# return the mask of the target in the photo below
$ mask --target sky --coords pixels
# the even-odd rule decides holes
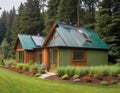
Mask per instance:
[[[14,5],[15,7],[15,9],[18,10],[18,6],[19,8],[21,1],[23,3],[27,1],[25,0],[0,0],[0,8],[1,6],[0,12],[0,16],[4,10],[11,11],[9,10],[13,8]]]

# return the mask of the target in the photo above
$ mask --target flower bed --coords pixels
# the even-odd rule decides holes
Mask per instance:
[[[116,65],[112,65],[114,66],[98,66],[86,67],[88,66],[84,67],[72,67],[74,66],[70,67],[72,66],[65,67],[61,67],[56,70],[56,76],[49,77],[46,79],[50,79],[63,80],[61,79],[64,75],[68,75],[70,77],[66,77],[68,78],[64,80],[67,81],[71,81],[69,82],[80,81],[79,83],[91,83],[99,85],[107,85],[118,84],[116,83],[120,82],[120,67]],[[76,78],[74,78],[74,76],[77,76],[77,79],[76,81]]]

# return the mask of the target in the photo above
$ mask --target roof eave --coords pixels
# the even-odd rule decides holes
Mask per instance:
[[[50,38],[53,34],[53,32],[54,32],[57,25],[57,24],[58,23],[54,22],[46,38],[43,43],[43,46],[46,46]]]

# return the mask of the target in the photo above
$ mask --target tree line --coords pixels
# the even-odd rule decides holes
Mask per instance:
[[[87,27],[95,30],[98,34],[110,47],[109,55],[109,59],[112,63],[116,61],[116,59],[120,58],[120,32],[119,34],[120,26],[120,1],[118,0],[27,0],[26,3],[21,3],[21,4],[17,11],[16,11],[14,7],[9,12],[5,10],[0,18],[0,42],[3,55],[3,58],[14,58],[13,46],[13,42],[14,43],[18,33],[25,34],[36,35],[40,34],[41,35],[47,35],[53,23],[53,22],[57,20],[62,21],[76,25],[83,27]]]

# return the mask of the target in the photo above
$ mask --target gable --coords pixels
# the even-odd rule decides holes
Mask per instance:
[[[22,46],[19,40],[18,39],[17,49],[22,49]]]
[[[93,30],[85,28],[78,28],[73,26],[60,23],[57,23],[58,26],[55,26],[54,31],[50,31],[49,35],[48,37],[47,35],[47,40],[46,38],[47,44],[45,41],[44,43],[44,47],[45,45],[48,46],[61,46],[70,47],[85,48],[103,49],[109,49],[109,48],[104,41],[102,41],[99,37]],[[53,36],[49,37],[51,35]]]

